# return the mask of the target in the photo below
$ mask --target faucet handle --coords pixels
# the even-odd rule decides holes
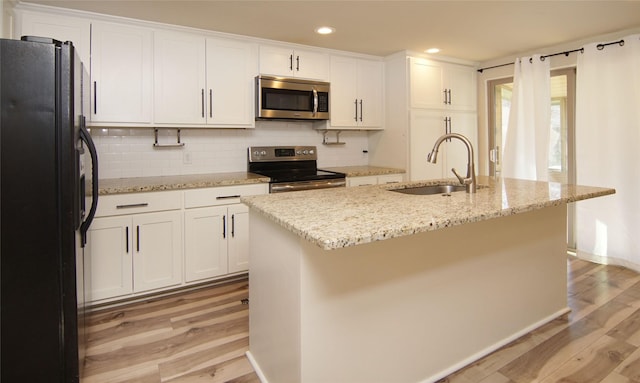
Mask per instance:
[[[471,183],[472,182],[471,178],[464,178],[458,174],[454,167],[453,169],[452,167],[452,171],[462,185],[467,185]]]

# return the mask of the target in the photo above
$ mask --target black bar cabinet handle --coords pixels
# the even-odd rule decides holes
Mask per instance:
[[[140,250],[140,228],[138,224],[136,227],[136,247],[138,253]]]
[[[126,253],[129,253],[129,228],[127,225],[126,230]]]
[[[296,71],[299,71],[300,64],[300,60],[299,56],[296,56],[296,63],[297,61]]]
[[[220,196],[216,196],[216,200],[222,200],[229,199],[240,198],[240,197],[239,193],[238,195],[232,195]]]
[[[204,88],[202,89],[201,90],[201,117],[204,118],[205,116],[205,92]]]
[[[146,207],[150,204],[147,203],[134,203],[134,204],[116,205],[116,209],[126,209],[131,208]]]
[[[355,108],[355,112],[354,117],[355,115],[354,119],[357,123],[358,119],[358,101],[356,98],[354,102]]]
[[[210,109],[209,117],[212,118],[212,106],[213,108],[212,101],[213,96],[212,92],[212,89],[209,89],[209,111]]]
[[[94,101],[94,114],[97,114],[97,81],[94,81]]]
[[[223,218],[223,238],[226,238],[226,216],[221,217]]]
[[[293,70],[293,54],[291,54],[290,57],[290,70]]]
[[[360,99],[360,120],[362,123],[363,119],[363,101],[364,100]]]
[[[232,224],[231,233],[233,239],[235,236],[235,216],[233,213],[231,217]]]

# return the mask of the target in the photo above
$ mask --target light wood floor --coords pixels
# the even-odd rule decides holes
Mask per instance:
[[[91,315],[85,383],[136,382],[144,383],[171,382],[191,383],[206,382],[258,383],[258,379],[244,355],[248,347],[248,305],[241,302],[248,297],[248,281],[243,281],[96,312]],[[570,257],[568,261],[569,299],[570,313],[528,334],[475,363],[443,379],[439,383],[503,383],[540,382],[611,383],[640,382],[640,275],[624,268],[593,264]]]

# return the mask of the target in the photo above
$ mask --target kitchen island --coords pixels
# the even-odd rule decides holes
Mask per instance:
[[[612,189],[507,179],[479,178],[481,187],[476,194],[456,192],[445,195],[406,195],[389,190],[420,185],[416,182],[398,184],[289,193],[242,198],[250,208],[250,349],[248,356],[264,382],[349,382],[432,382],[472,362],[528,332],[567,312],[566,259],[566,203],[615,193]]]

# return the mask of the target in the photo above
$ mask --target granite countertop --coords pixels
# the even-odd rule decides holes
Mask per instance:
[[[333,167],[319,167],[323,170],[332,171],[346,174],[347,177],[374,176],[377,175],[398,174],[402,174],[406,171],[402,169],[373,166],[355,166]]]
[[[270,179],[268,177],[246,172],[231,172],[227,173],[199,174],[188,175],[143,177],[112,179],[99,180],[99,195],[159,191],[225,186],[261,183],[268,183]]]
[[[449,196],[435,195],[410,195],[389,191],[394,189],[433,184],[456,184],[451,180],[440,180],[398,183],[391,185],[376,185],[353,188],[327,189],[244,197],[240,199],[253,210],[259,212],[278,224],[326,250],[336,249],[469,223],[531,211],[543,208],[616,193],[614,189],[500,178],[478,177],[479,185],[486,185],[473,194],[468,194],[463,191],[453,193]]]

